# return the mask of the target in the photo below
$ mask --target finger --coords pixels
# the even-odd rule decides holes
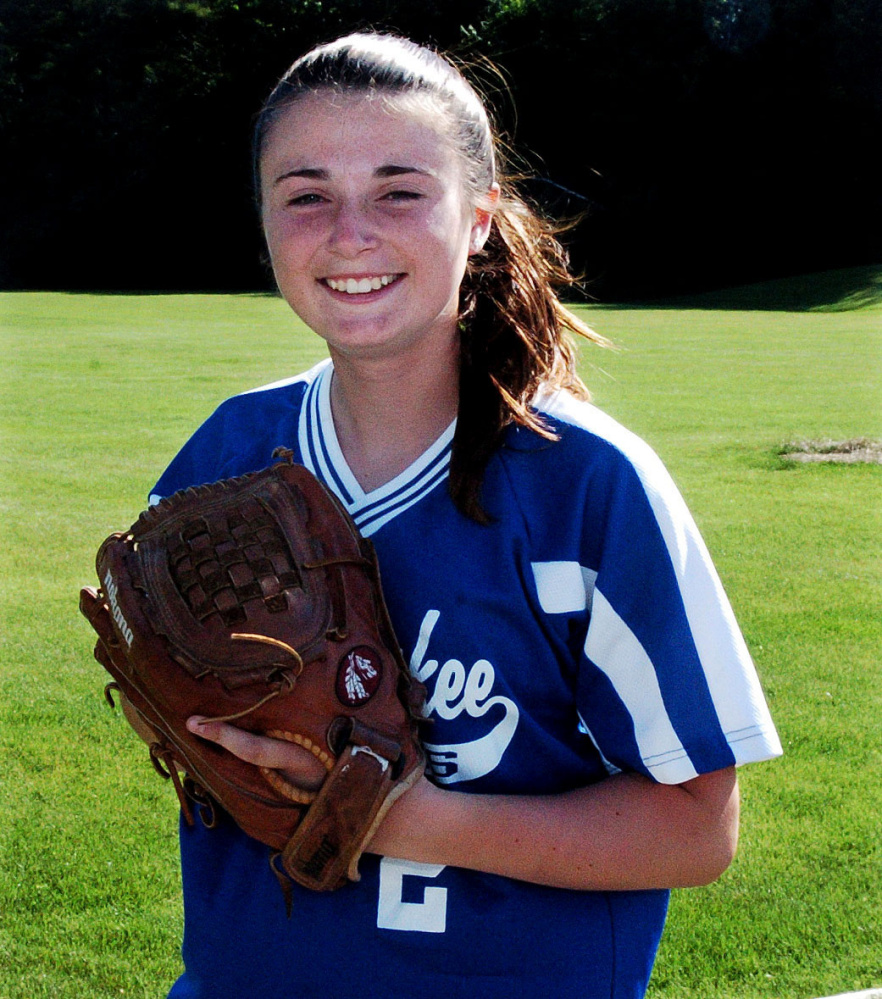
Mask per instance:
[[[186,722],[188,730],[201,737],[220,745],[239,758],[254,765],[282,771],[289,780],[301,787],[312,788],[319,786],[326,775],[326,769],[313,755],[290,742],[249,732],[224,722],[206,721],[203,716],[191,716]]]
[[[224,722],[207,721],[200,716],[194,716],[187,720],[187,728],[196,735],[218,744],[245,761],[258,766],[280,768],[291,763],[291,758],[287,751],[291,748],[286,743],[254,734]]]

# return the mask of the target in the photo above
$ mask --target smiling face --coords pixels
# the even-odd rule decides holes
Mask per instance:
[[[264,230],[278,287],[293,310],[328,344],[332,354],[376,357],[424,347],[429,341],[442,349],[455,349],[459,286],[469,255],[481,247],[489,229],[493,192],[489,192],[485,206],[477,209],[466,194],[461,159],[439,125],[441,114],[406,97],[369,93],[346,95],[321,91],[305,96],[283,111],[270,130],[261,157],[261,188]]]

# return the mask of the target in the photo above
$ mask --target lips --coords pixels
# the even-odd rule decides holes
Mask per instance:
[[[362,295],[379,290],[391,284],[400,278],[402,274],[384,274],[358,277],[327,277],[321,280],[332,290],[350,295]]]

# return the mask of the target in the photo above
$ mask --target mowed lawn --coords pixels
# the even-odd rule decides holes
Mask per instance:
[[[707,298],[673,307],[585,309],[589,321],[619,345],[617,352],[582,349],[582,371],[599,404],[654,444],[674,474],[705,535],[754,655],[786,750],[783,760],[742,769],[743,815],[740,855],[714,886],[676,892],[651,991],[652,999],[802,999],[882,985],[882,925],[880,919],[882,780],[882,470],[879,466],[793,464],[778,456],[784,442],[882,436],[882,308],[868,295],[862,308],[774,311],[776,300],[798,308],[800,284],[791,282],[758,296]],[[9,293],[0,295],[0,628],[0,998],[163,997],[178,971],[181,922],[174,791],[153,773],[143,747],[103,700],[104,673],[91,657],[92,632],[76,611],[79,586],[94,582],[94,551],[109,532],[127,527],[144,505],[146,492],[185,438],[223,397],[300,371],[324,355],[322,345],[296,322],[282,302],[270,296],[129,296]],[[873,273],[854,274],[855,291],[872,286]],[[802,283],[817,293],[822,276]]]

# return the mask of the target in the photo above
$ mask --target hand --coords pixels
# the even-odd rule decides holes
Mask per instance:
[[[291,742],[249,732],[224,722],[212,722],[199,715],[188,718],[186,724],[189,731],[200,737],[216,743],[246,762],[262,767],[278,770],[289,782],[306,791],[315,791],[321,786],[328,770],[312,753]]]

